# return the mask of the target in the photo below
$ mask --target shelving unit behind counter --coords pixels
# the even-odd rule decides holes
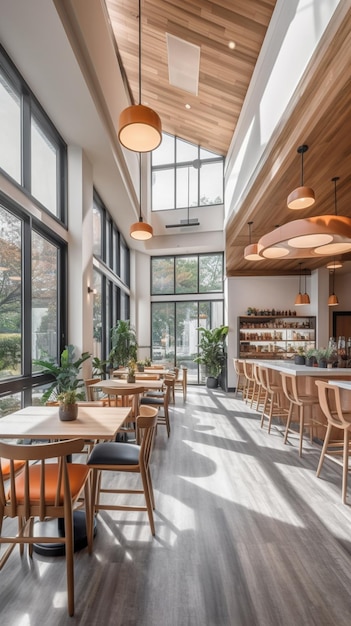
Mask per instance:
[[[305,350],[315,348],[316,328],[316,316],[276,315],[251,315],[249,316],[240,316],[238,321],[239,343],[239,348],[238,353],[240,358],[261,358],[284,359],[295,356],[300,346]]]

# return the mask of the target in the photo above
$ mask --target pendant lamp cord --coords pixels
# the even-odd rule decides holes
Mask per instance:
[[[143,222],[143,220],[141,212],[142,191],[142,176],[141,157],[141,153],[139,153],[139,222]]]
[[[304,149],[301,153],[301,187],[303,187],[304,181]]]
[[[336,184],[339,179],[339,177],[334,177],[332,180],[333,183],[334,181],[334,199],[335,211],[335,215],[338,215],[337,210],[337,199]]]
[[[141,103],[141,0],[139,0],[139,106]]]
[[[249,245],[251,245],[251,227],[253,223],[251,220],[249,223],[248,221],[249,231]]]

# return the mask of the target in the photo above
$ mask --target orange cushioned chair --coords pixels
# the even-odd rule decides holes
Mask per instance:
[[[85,442],[79,438],[69,441],[32,445],[19,445],[0,443],[0,456],[9,462],[9,484],[5,484],[6,475],[0,469],[0,544],[10,544],[0,558],[0,570],[5,564],[16,544],[20,545],[21,555],[25,544],[29,545],[29,555],[32,556],[34,543],[61,543],[65,545],[68,602],[68,611],[70,616],[74,615],[73,509],[81,506],[80,495],[84,490],[89,548],[91,552],[92,533],[89,532],[90,514],[90,484],[88,479],[90,470],[85,464],[67,463],[67,456],[81,452]],[[57,526],[57,537],[33,536],[33,527],[34,517],[43,522],[46,518],[63,518],[65,531],[63,537],[61,527]],[[4,533],[4,517],[11,518],[18,518],[18,535]],[[16,462],[19,457],[24,460],[24,469],[16,476]]]

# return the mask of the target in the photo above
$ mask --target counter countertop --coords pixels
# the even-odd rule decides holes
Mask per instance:
[[[328,378],[334,378],[351,377],[351,368],[330,368],[311,367],[303,365],[298,365],[290,361],[279,360],[274,361],[270,360],[248,359],[247,361],[251,363],[257,363],[274,370],[283,372],[290,373],[296,376],[308,376]]]
[[[340,387],[341,389],[345,389],[349,391],[351,391],[351,381],[337,380],[328,380],[328,383],[333,384],[336,386]]]

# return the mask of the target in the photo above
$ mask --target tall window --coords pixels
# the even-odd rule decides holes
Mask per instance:
[[[6,175],[10,177],[23,187],[42,207],[61,221],[66,222],[66,189],[67,177],[66,146],[59,134],[39,104],[34,95],[0,45],[0,129],[1,133],[0,152],[0,167]]]
[[[34,401],[40,386],[48,382],[47,374],[40,373],[32,364],[33,359],[44,356],[58,358],[61,349],[67,340],[66,299],[66,286],[63,281],[66,274],[66,245],[56,233],[57,220],[66,221],[66,188],[67,182],[66,145],[2,47],[0,45],[0,166],[2,174],[9,179],[5,194],[0,189],[0,416]],[[17,185],[22,186],[35,209],[31,215],[18,203]],[[43,215],[45,210],[48,214],[44,220],[37,220],[37,215]]]
[[[223,157],[176,137],[163,133],[163,139],[159,147],[152,152],[152,210],[157,211],[188,207],[223,204],[224,172],[224,162]]]
[[[210,253],[212,254],[189,255],[185,255],[161,257],[152,257],[151,262],[151,295],[157,295],[185,294],[204,293],[219,293],[223,292],[223,276],[224,266],[223,253]]]
[[[224,318],[223,283],[223,253],[213,253],[209,254],[187,255],[160,257],[151,257],[151,294],[158,298],[151,305],[152,343],[152,359],[161,363],[167,363],[180,367],[188,367],[188,382],[193,383],[204,382],[202,370],[198,366],[193,359],[198,355],[199,327],[213,328],[223,324]],[[190,294],[199,294],[197,298],[190,297]],[[174,296],[173,301],[168,300],[170,295]]]
[[[0,380],[12,377],[16,377],[22,375],[22,254],[22,221],[0,204]]]
[[[123,237],[97,192],[95,190],[93,208],[94,238],[94,298],[93,313],[94,351],[93,356],[103,360],[107,360],[111,347],[111,329],[119,319],[129,319],[129,249]]]
[[[58,340],[57,333],[59,324],[58,319],[58,270],[59,248],[40,234],[34,231],[32,234],[32,355],[33,359],[51,357],[58,361]]]

